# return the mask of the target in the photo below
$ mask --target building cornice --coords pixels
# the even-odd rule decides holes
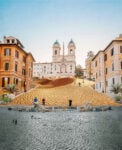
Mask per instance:
[[[99,50],[101,51],[98,51],[96,55],[93,57],[91,61],[92,61],[98,56],[100,52],[104,52],[104,50]]]
[[[33,56],[30,52],[27,52],[22,48],[16,44],[7,44],[1,43],[0,46],[16,46],[16,47],[20,49],[18,50],[20,50],[26,54],[26,55],[30,55],[35,62],[35,60]]]
[[[100,52],[104,52],[105,54],[105,52],[110,46],[111,45],[115,42],[122,42],[122,40],[117,39],[119,40],[116,39],[114,40],[113,40],[106,46],[104,50],[102,50],[98,51],[96,55],[92,58],[92,61],[98,56]]]

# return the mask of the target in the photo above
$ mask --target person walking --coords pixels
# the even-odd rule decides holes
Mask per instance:
[[[36,96],[33,101],[34,105],[35,109],[36,108],[38,104],[38,100]]]
[[[43,98],[42,101],[42,105],[45,106],[45,98]]]

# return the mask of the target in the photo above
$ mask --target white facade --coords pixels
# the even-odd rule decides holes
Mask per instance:
[[[52,62],[48,63],[39,63],[35,62],[33,65],[33,77],[38,77],[42,78],[49,77],[62,77],[75,76],[75,69],[76,65],[75,56],[75,52],[76,46],[75,48],[75,43],[71,40],[68,45],[68,54],[66,55],[64,55],[64,46],[63,44],[62,55],[61,52],[61,48],[59,43],[57,40],[53,45],[53,49]]]

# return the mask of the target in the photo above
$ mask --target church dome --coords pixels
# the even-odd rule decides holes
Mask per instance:
[[[70,43],[74,43],[75,42],[71,39],[69,43],[70,45]]]
[[[53,45],[54,46],[60,46],[59,42],[56,40]]]
[[[73,40],[71,39],[68,45],[69,46],[75,46],[75,44]]]

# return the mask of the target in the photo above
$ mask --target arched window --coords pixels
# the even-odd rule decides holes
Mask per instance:
[[[57,55],[57,50],[55,50],[55,55]]]
[[[70,54],[74,53],[73,52],[72,48],[71,50],[70,48]]]

